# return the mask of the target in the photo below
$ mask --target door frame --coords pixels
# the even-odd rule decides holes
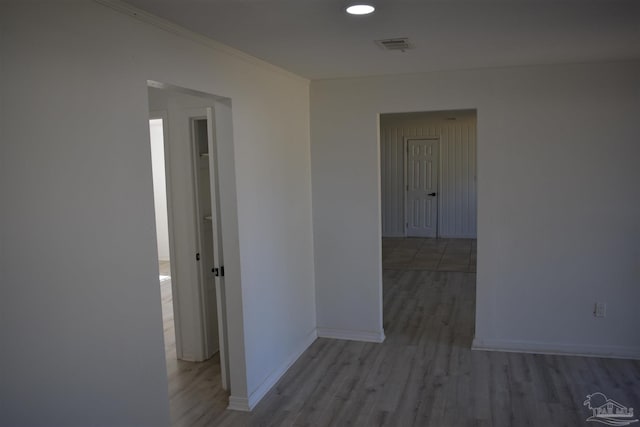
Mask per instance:
[[[193,189],[194,221],[196,252],[201,250],[202,243],[200,239],[201,225],[199,221],[198,178],[198,156],[194,128],[196,120],[207,120],[207,125],[209,154],[213,156],[216,160],[214,171],[210,171],[210,178],[209,182],[211,195],[212,223],[216,228],[214,232],[218,239],[215,246],[220,249],[222,245],[218,212],[219,204],[218,186],[213,184],[219,179],[212,174],[217,172],[217,149],[214,120],[215,116],[213,105],[204,107],[188,107],[180,108],[180,112],[176,115],[177,119],[187,121],[186,126],[187,134],[182,136],[188,141],[188,148],[191,160],[191,184]],[[167,200],[167,208],[171,278],[172,304],[174,319],[174,333],[176,345],[176,358],[186,360],[183,349],[183,337],[181,332],[180,283],[177,276],[178,266],[175,243],[176,231],[172,185],[171,152],[170,140],[171,136],[169,114],[168,110],[155,110],[149,112],[149,120],[162,119],[163,127],[163,145],[165,169],[165,188]],[[205,285],[206,278],[201,275],[202,267],[196,263],[197,291],[197,301],[195,305],[200,312],[201,346],[204,355],[208,354],[211,346],[217,344],[217,349],[211,353],[220,352],[221,377],[222,389],[229,390],[230,380],[227,356],[228,352],[226,339],[227,333],[226,303],[220,277],[216,277],[214,285],[216,297],[216,303],[213,308],[216,312],[218,323],[216,332],[218,336],[218,343],[209,343],[207,337],[206,313],[209,308],[205,304]]]
[[[214,308],[218,323],[216,333],[219,340],[215,343],[209,342],[208,328],[213,326],[206,324],[207,313],[211,308],[205,302],[207,276],[202,273],[209,268],[223,268],[224,264],[219,210],[218,163],[217,144],[215,132],[215,115],[213,106],[205,106],[201,107],[190,107],[182,109],[183,117],[188,120],[192,167],[192,181],[194,200],[194,216],[196,235],[196,250],[203,254],[202,225],[200,216],[199,181],[198,177],[200,156],[196,136],[196,122],[200,120],[206,120],[207,128],[207,157],[209,172],[209,186],[212,230],[213,266],[203,266],[199,264],[197,270],[199,281],[198,289],[201,315],[202,341],[202,347],[205,355],[219,353],[220,359],[222,388],[227,391],[229,387],[227,351],[226,308],[224,303],[223,280],[223,269],[221,274],[214,277],[214,292],[216,296],[216,304]]]
[[[216,150],[219,160],[217,165],[220,214],[220,235],[224,245],[225,275],[222,289],[223,298],[219,301],[223,307],[225,332],[225,354],[227,362],[226,370],[231,401],[229,408],[243,410],[249,410],[245,404],[238,403],[239,399],[246,399],[246,364],[244,336],[245,332],[241,309],[242,305],[239,241],[237,191],[235,168],[233,110],[231,98],[200,91],[154,80],[146,80],[148,101],[147,118],[150,111],[167,110],[169,124],[166,128],[169,134],[164,148],[176,155],[166,157],[165,161],[171,158],[171,186],[168,192],[172,195],[170,209],[176,205],[172,215],[172,227],[180,241],[174,240],[172,244],[179,253],[191,253],[191,244],[181,236],[182,232],[176,226],[178,207],[175,203],[192,203],[183,197],[184,193],[174,193],[173,181],[180,181],[181,188],[186,188],[186,181],[191,179],[190,165],[186,166],[184,157],[190,157],[189,144],[179,143],[174,147],[173,139],[181,127],[176,125],[172,119],[173,111],[176,107],[197,107],[208,106],[213,108],[215,127]],[[191,324],[193,319],[183,311],[181,315],[181,330],[185,330],[187,323]],[[183,298],[179,298],[181,307],[185,305]],[[184,354],[186,340],[182,337]],[[176,174],[184,169],[184,173]],[[180,268],[173,268],[179,272]]]
[[[441,147],[442,149],[441,136],[403,136],[403,179],[402,204],[404,224],[403,231],[404,238],[408,237],[408,211],[407,207],[408,199],[408,159],[409,155],[408,148],[408,144],[410,140],[432,140],[437,141],[438,149],[438,180],[436,192],[437,192],[437,199],[436,204],[437,208],[436,219],[436,239],[440,238],[439,232],[440,230],[441,202],[442,162]]]
[[[209,133],[209,111],[210,107],[183,108],[184,118],[188,121],[189,135],[188,139],[191,152],[192,185],[193,191],[193,203],[194,213],[193,220],[195,231],[195,251],[199,256],[196,263],[196,276],[198,279],[198,298],[200,314],[200,326],[202,329],[201,342],[203,353],[203,359],[208,359],[209,354],[215,354],[211,347],[213,343],[209,342],[208,335],[208,331],[209,327],[206,321],[209,308],[205,301],[207,276],[203,273],[208,267],[202,264],[204,251],[202,238],[203,228],[201,214],[201,204],[199,196],[200,192],[200,181],[198,176],[200,169],[200,155],[197,137],[196,121],[205,120],[207,123],[207,140],[212,136]],[[213,205],[214,201],[212,197],[211,201],[212,215],[212,231],[213,229]]]

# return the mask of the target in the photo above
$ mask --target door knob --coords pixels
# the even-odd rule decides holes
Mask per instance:
[[[428,196],[435,196],[438,194],[435,192],[431,193],[429,193]]]

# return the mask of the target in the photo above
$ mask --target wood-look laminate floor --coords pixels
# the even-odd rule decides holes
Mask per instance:
[[[477,252],[475,239],[415,238],[383,238],[382,243],[382,261],[384,269],[423,270],[476,273],[476,264]]]
[[[383,344],[317,339],[250,414],[225,410],[226,397],[220,390],[215,361],[180,366],[170,376],[172,424],[183,426],[433,426],[585,426],[589,411],[583,405],[586,395],[598,391],[627,406],[640,408],[640,361],[476,351],[470,349],[474,331],[475,293],[475,273],[397,269],[384,271],[384,326],[387,338]]]
[[[215,425],[210,423],[211,416],[223,413],[228,404],[228,394],[221,388],[220,363],[218,355],[204,362],[194,362],[177,361],[171,279],[160,280],[165,346],[165,352],[169,385],[170,411],[173,425],[180,426],[203,425]],[[160,276],[171,276],[170,267],[168,261],[159,261]]]

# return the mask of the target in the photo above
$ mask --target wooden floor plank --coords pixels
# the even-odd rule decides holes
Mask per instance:
[[[640,407],[640,361],[545,355],[474,351],[470,349],[475,327],[475,273],[436,271],[406,267],[383,270],[384,322],[386,341],[380,344],[327,339],[317,339],[250,414],[226,410],[228,395],[220,388],[220,367],[218,358],[198,364],[176,361],[171,312],[164,315],[172,424],[178,426],[433,426],[437,427],[482,426],[569,426],[584,425],[589,413],[582,404],[587,394],[599,391],[627,406]],[[421,251],[426,258],[435,250],[445,253],[448,242],[404,242],[402,238],[383,242],[387,259],[397,252],[397,262],[412,251]],[[465,242],[449,246],[454,256],[461,254],[467,247]],[[171,306],[171,297],[165,293],[167,281],[162,283],[164,309]],[[474,255],[475,245],[471,241],[468,254]]]

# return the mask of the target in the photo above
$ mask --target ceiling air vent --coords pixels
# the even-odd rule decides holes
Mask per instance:
[[[391,39],[376,40],[375,43],[382,48],[386,50],[397,50],[404,51],[412,48],[407,38],[394,38]]]

